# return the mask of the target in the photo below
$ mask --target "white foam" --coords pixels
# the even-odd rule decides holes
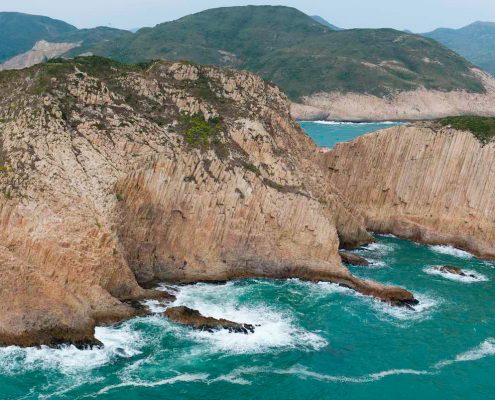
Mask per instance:
[[[453,360],[449,360],[440,362],[435,365],[435,368],[439,369],[457,362],[461,362],[474,361],[481,359],[485,357],[495,355],[495,338],[488,338],[481,344],[477,347],[473,349],[459,355]]]
[[[97,393],[98,395],[107,393],[111,390],[120,388],[125,387],[153,387],[173,384],[179,382],[185,382],[206,381],[209,375],[207,374],[182,374],[172,378],[151,382],[139,380],[131,381],[133,380],[126,381],[119,384],[115,385],[108,386],[102,389]]]
[[[455,248],[451,246],[443,245],[438,245],[434,246],[429,246],[431,250],[437,253],[448,255],[460,258],[467,259],[475,257],[471,254],[465,251]]]
[[[160,313],[164,312],[167,308],[168,307],[161,302],[157,300],[148,300],[143,302],[143,304],[147,306],[153,314],[154,313]]]
[[[402,375],[406,374],[411,375],[431,375],[435,373],[427,371],[420,371],[409,369],[398,369],[388,370],[370,374],[360,377],[334,376],[313,372],[301,367],[295,367],[287,370],[278,370],[273,372],[280,374],[291,374],[303,377],[309,377],[323,381],[355,383],[368,383],[378,381],[386,377],[394,375]]]
[[[5,348],[0,348],[0,372],[9,373],[24,371],[55,369],[66,375],[71,375],[103,366],[115,358],[127,358],[141,353],[139,349],[143,343],[143,339],[138,332],[134,330],[129,323],[121,327],[100,327],[96,328],[95,336],[105,345],[101,348],[85,349],[79,349],[74,346],[62,346],[57,349],[49,348],[45,346],[38,348],[23,348],[12,346]]]
[[[375,252],[383,256],[388,254],[394,251],[395,250],[395,246],[391,244],[387,244],[375,242],[368,245],[358,252],[366,251],[369,252]]]
[[[275,308],[275,305],[257,304],[239,305],[239,295],[245,291],[246,287],[230,283],[222,286],[201,284],[183,287],[177,294],[177,300],[173,303],[173,307],[183,305],[198,310],[202,315],[219,319],[223,318],[234,322],[250,324],[255,326],[255,333],[245,334],[237,334],[229,333],[226,329],[213,332],[187,330],[188,337],[197,342],[207,342],[209,351],[228,353],[261,353],[290,348],[296,348],[310,351],[319,349],[327,345],[327,341],[318,334],[307,331],[299,326],[293,313]]]
[[[466,269],[462,271],[467,275],[463,276],[459,275],[448,272],[443,272],[437,269],[442,266],[436,266],[434,267],[426,267],[422,270],[426,273],[430,275],[439,276],[450,280],[468,284],[480,282],[489,281],[489,279],[484,275],[473,270]]]

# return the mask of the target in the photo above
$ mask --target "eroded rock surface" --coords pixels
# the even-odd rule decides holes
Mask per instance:
[[[339,254],[343,262],[350,265],[361,266],[365,266],[369,265],[369,262],[365,259],[357,255],[350,253],[342,251],[339,251]]]
[[[486,258],[495,258],[495,145],[493,141],[484,145],[471,133],[425,123],[407,126],[395,127],[365,135],[350,142],[337,144],[335,148],[322,154],[331,183],[341,190],[353,205],[361,209],[366,215],[366,226],[372,231],[379,233],[391,233],[400,237],[430,244],[448,244]]]
[[[250,73],[192,65],[188,63],[152,63],[139,67],[124,66],[109,60],[92,57],[59,63],[49,63],[21,71],[4,71],[0,75],[0,248],[5,261],[0,262],[0,302],[11,306],[0,310],[0,335],[4,343],[26,345],[64,341],[92,341],[95,324],[112,323],[137,314],[129,302],[163,295],[141,288],[163,280],[178,282],[213,281],[247,277],[288,278],[333,281],[396,305],[414,300],[410,292],[355,278],[341,263],[338,246],[358,246],[374,240],[365,230],[364,216],[333,187],[319,161],[319,149],[290,116],[290,102],[275,86]]]
[[[444,266],[442,267],[435,267],[434,269],[441,272],[446,273],[448,273],[461,276],[468,276],[472,278],[476,278],[476,276],[474,275],[468,275],[459,267],[448,266]]]
[[[209,317],[205,317],[197,311],[184,306],[177,307],[169,307],[163,314],[170,320],[179,324],[188,326],[199,330],[211,332],[221,329],[225,329],[232,333],[242,333],[246,334],[250,333],[254,333],[255,327],[249,324],[243,324],[237,323],[223,319],[217,319]]]

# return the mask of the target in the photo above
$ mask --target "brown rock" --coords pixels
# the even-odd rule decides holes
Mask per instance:
[[[339,251],[339,254],[343,262],[346,264],[358,266],[365,266],[369,265],[369,262],[365,259],[361,257],[354,254],[342,251]]]
[[[254,333],[254,326],[249,324],[241,324],[223,319],[217,319],[203,316],[197,311],[184,306],[168,308],[164,314],[167,318],[174,322],[191,327],[195,329],[211,332],[215,330],[224,329],[230,332],[247,334],[250,333]]]
[[[142,289],[160,281],[182,282],[215,281],[249,277],[290,278],[334,281],[393,304],[412,300],[410,292],[354,278],[338,256],[339,245],[358,246],[374,240],[366,230],[363,214],[328,182],[318,158],[319,149],[289,114],[290,103],[277,87],[248,72],[178,63],[157,62],[142,70],[95,58],[87,58],[58,64],[48,64],[9,73],[8,79],[0,79],[0,303],[6,305],[0,311],[0,336],[2,343],[27,345],[94,340],[94,325],[116,322],[141,312],[129,304],[158,294]]]
[[[338,188],[353,206],[364,212],[368,229],[377,233],[391,233],[400,237],[430,244],[448,244],[471,252],[481,257],[495,259],[495,177],[493,166],[495,155],[495,141],[484,145],[469,132],[462,132],[447,128],[437,128],[424,123],[406,126],[395,127],[365,135],[350,142],[337,144],[334,149],[322,154],[330,182]]]
[[[449,273],[462,276],[466,276],[466,274],[460,269],[462,268],[449,266],[445,266],[443,267],[436,267],[435,269],[442,272],[447,273]]]

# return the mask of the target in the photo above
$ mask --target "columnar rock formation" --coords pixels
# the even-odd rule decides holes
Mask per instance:
[[[392,233],[401,237],[431,244],[449,244],[487,258],[495,258],[495,143],[482,144],[473,134],[436,126],[432,123],[396,127],[366,135],[349,142],[337,144],[333,150],[322,153],[330,182],[341,190],[349,201],[365,213],[368,229],[380,233]]]
[[[379,97],[367,94],[334,92],[328,93],[317,93],[304,97],[302,104],[293,103],[292,108],[292,114],[295,119],[302,120],[366,121],[413,121],[437,118],[455,115],[466,115],[495,116],[495,79],[489,74],[474,67],[471,72],[477,76],[485,87],[486,93],[471,93],[467,91],[443,91],[429,90],[424,87],[409,91],[403,91],[384,97]]]
[[[292,277],[336,282],[396,304],[413,302],[410,292],[355,278],[342,264],[338,254],[339,244],[358,245],[373,240],[364,228],[362,215],[325,181],[325,173],[318,162],[318,148],[290,116],[290,103],[277,87],[250,73],[197,66],[186,63],[152,63],[139,67],[127,67],[106,59],[92,58],[46,64],[22,71],[7,71],[0,74],[0,298],[0,343],[25,345],[42,344],[54,345],[60,342],[94,343],[94,324],[109,323],[133,316],[135,311],[121,301],[159,296],[160,292],[146,291],[138,284],[149,285],[158,280],[186,282],[213,281],[252,276],[276,278]]]

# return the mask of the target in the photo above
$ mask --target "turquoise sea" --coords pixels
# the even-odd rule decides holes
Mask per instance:
[[[185,305],[197,309],[205,315],[259,325],[253,335],[231,334],[225,331],[210,333],[194,331],[174,324],[159,316],[134,319],[114,327],[97,329],[97,336],[105,345],[103,349],[80,350],[70,347],[58,349],[22,349],[14,347],[0,349],[0,399],[154,399],[284,399],[304,400],[329,399],[407,399],[416,400],[495,399],[495,312],[494,295],[495,263],[477,259],[465,252],[447,246],[426,246],[388,236],[377,236],[378,242],[356,252],[373,262],[370,267],[351,269],[359,277],[404,287],[413,292],[420,301],[415,311],[395,308],[329,283],[312,284],[293,279],[285,281],[253,280],[230,282],[224,285],[203,284],[166,287],[177,293],[176,305]],[[448,264],[465,268],[474,278],[440,274],[432,268]],[[352,135],[353,125],[342,125],[340,135]],[[148,302],[157,313],[165,309],[156,303]],[[310,125],[306,127],[311,135],[326,135],[320,130],[314,134]]]

